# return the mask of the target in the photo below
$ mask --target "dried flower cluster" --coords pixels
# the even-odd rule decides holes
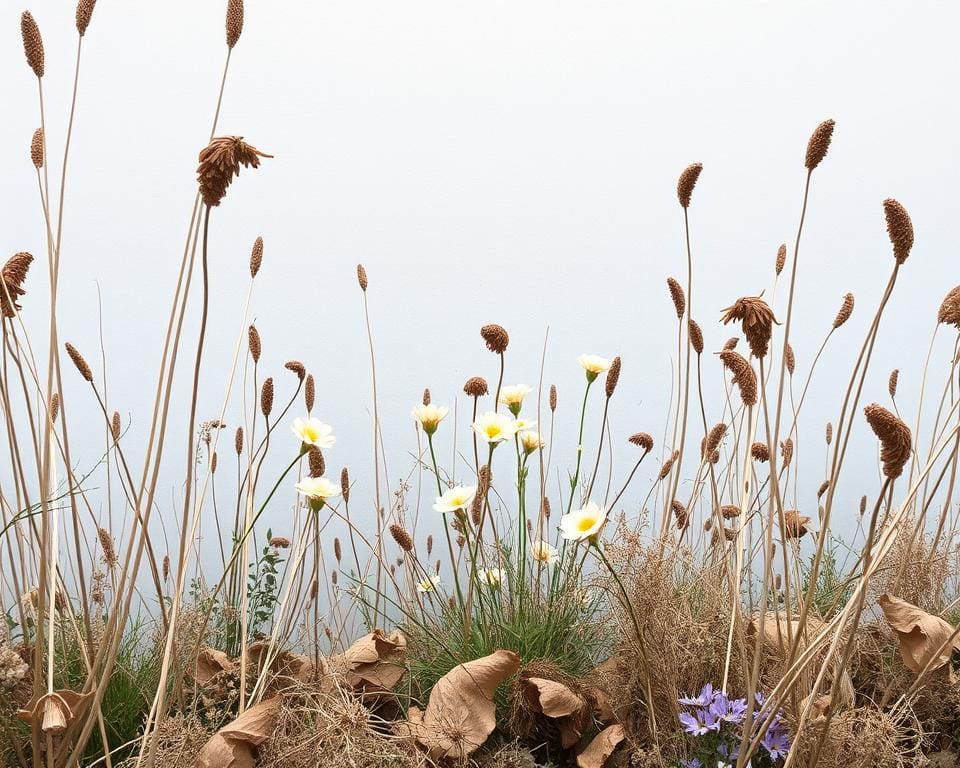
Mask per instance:
[[[701,173],[703,168],[702,163],[694,163],[685,168],[679,178],[677,186],[677,194],[679,202],[684,209],[688,208],[690,204],[693,191]]]
[[[896,199],[888,198],[883,203],[885,215],[887,232],[894,249],[894,256],[898,264],[902,265],[908,257],[914,243],[914,232],[911,219],[905,208]]]
[[[777,322],[772,310],[766,302],[760,297],[742,297],[729,307],[723,310],[724,314],[721,319],[725,325],[733,321],[741,322],[743,330],[753,355],[758,358],[766,356],[772,333],[772,328]]]
[[[485,342],[488,349],[497,354],[503,354],[509,343],[509,336],[506,330],[502,326],[495,324],[489,324],[482,327],[480,333]]]
[[[910,456],[912,440],[911,432],[906,423],[889,411],[875,402],[865,407],[864,411],[867,421],[881,442],[881,449],[880,458],[883,465],[883,472],[886,477],[892,480],[900,476],[904,467]]]
[[[0,271],[0,316],[11,318],[22,308],[17,299],[26,293],[22,286],[25,280],[34,256],[27,252],[18,252],[8,260]]]
[[[830,145],[835,125],[835,120],[829,119],[818,125],[809,139],[805,159],[805,167],[810,171],[814,170],[822,161],[826,155]]]
[[[746,406],[756,405],[758,392],[756,375],[752,367],[746,359],[734,350],[725,350],[720,353],[721,360],[724,365],[733,375],[733,382],[738,386],[741,398]]]
[[[241,167],[259,168],[261,158],[269,158],[273,156],[262,152],[247,143],[240,136],[224,136],[215,138],[200,152],[197,173],[201,197],[207,206],[214,207],[219,205],[234,177],[239,175]]]

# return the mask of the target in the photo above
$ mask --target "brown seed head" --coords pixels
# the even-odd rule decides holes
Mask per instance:
[[[93,382],[93,377],[92,372],[87,362],[75,347],[68,342],[64,345],[68,355],[81,375],[83,379],[89,382]]]
[[[948,293],[941,304],[938,313],[938,323],[945,324],[950,324],[960,329],[960,286],[957,286]]]
[[[751,454],[755,461],[759,461],[764,463],[769,461],[770,457],[768,446],[764,443],[760,442],[754,442],[751,446]]]
[[[310,476],[316,478],[322,477],[325,473],[325,461],[321,450],[313,445],[308,452],[308,461]]]
[[[898,264],[902,265],[908,257],[914,243],[914,229],[909,215],[905,208],[896,199],[888,198],[883,203],[886,221],[887,232],[894,249],[894,256]]]
[[[270,546],[279,549],[286,549],[290,547],[291,542],[289,538],[281,536],[272,536],[269,542]]]
[[[490,486],[491,475],[490,470],[488,465],[483,465],[478,472],[478,485],[472,501],[470,510],[471,520],[476,527],[480,526],[482,522],[484,506]]]
[[[791,377],[794,373],[795,369],[795,355],[791,344],[788,341],[785,346],[786,367]]]
[[[679,202],[684,209],[688,208],[690,204],[693,191],[703,168],[702,163],[694,163],[685,168],[679,178],[677,186],[677,193]]]
[[[689,319],[688,330],[690,343],[697,355],[702,354],[704,347],[704,342],[702,332],[698,324],[693,319]]]
[[[18,252],[8,259],[0,272],[0,316],[11,318],[22,308],[17,299],[25,295],[26,291],[22,286],[25,280],[34,256],[27,252]]]
[[[248,331],[248,349],[254,363],[258,363],[262,352],[261,338],[258,330],[254,325],[250,325]]]
[[[769,305],[761,297],[742,297],[729,307],[723,310],[724,314],[721,319],[725,325],[732,321],[741,322],[744,334],[754,356],[758,358],[764,357],[767,353],[773,325],[778,323]]]
[[[42,78],[45,70],[45,60],[43,42],[37,23],[29,11],[23,11],[21,18],[21,32],[26,59],[28,64],[38,78]]]
[[[117,557],[112,537],[108,531],[101,526],[98,530],[98,537],[103,553],[104,560],[108,568],[113,568],[117,562]]]
[[[76,27],[80,36],[84,36],[91,20],[96,2],[96,0],[79,0],[76,10]]]
[[[800,538],[808,532],[808,528],[810,521],[810,517],[801,515],[797,510],[785,510],[784,515],[785,529],[784,534],[787,539],[796,539]]]
[[[269,158],[273,156],[262,152],[243,141],[243,137],[235,136],[215,137],[200,153],[197,174],[201,195],[205,204],[211,207],[219,206],[234,177],[239,175],[241,167],[259,168],[260,158]]]
[[[723,344],[722,351],[734,350],[737,346],[739,341],[739,337],[731,337]]]
[[[833,431],[832,423],[828,422],[825,429],[825,440],[828,447],[832,443]]]
[[[720,514],[725,519],[732,519],[740,517],[740,508],[738,505],[730,504],[720,506]]]
[[[111,421],[111,433],[114,441],[116,442],[120,439],[122,427],[121,417],[118,411],[114,411]]]
[[[489,324],[482,327],[480,333],[485,342],[488,349],[497,354],[503,354],[509,343],[509,336],[506,330],[502,326],[495,324]]]
[[[611,398],[616,388],[619,378],[621,370],[621,358],[617,356],[613,358],[605,378],[605,392],[607,399]]]
[[[242,454],[243,449],[244,437],[244,432],[242,427],[237,427],[235,434],[235,450],[238,456]]]
[[[406,552],[412,552],[414,545],[412,537],[401,525],[394,523],[389,528],[392,536],[400,548]]]
[[[426,543],[427,557],[431,556],[433,547],[433,538],[432,534],[427,536]]]
[[[429,388],[425,388],[423,392],[422,402],[424,406],[429,406],[431,403],[431,394]]]
[[[211,455],[210,462],[210,470],[211,474],[215,474],[217,469],[218,463],[218,454],[215,450]]]
[[[899,374],[899,369],[894,369],[890,374],[888,381],[888,391],[892,399],[895,398],[897,390]]]
[[[264,242],[262,237],[258,236],[255,241],[252,249],[250,261],[250,272],[251,278],[255,278],[262,264],[264,249]]]
[[[243,0],[228,0],[226,15],[226,41],[229,49],[232,49],[238,41],[242,33],[244,17],[244,9]]]
[[[358,262],[356,270],[357,272],[357,277],[359,285],[362,291],[366,292],[368,285],[368,278],[367,273],[363,264],[359,263]]]
[[[679,451],[675,450],[671,456],[665,461],[661,467],[658,477],[658,479],[662,480],[668,476],[674,464],[679,457]]]
[[[263,383],[261,390],[261,397],[260,399],[261,411],[265,417],[269,417],[273,409],[274,393],[274,386],[272,377],[268,377]]]
[[[833,328],[836,329],[842,326],[851,317],[854,307],[854,295],[851,293],[847,293],[844,298],[843,302],[833,322]]]
[[[34,133],[31,140],[30,151],[30,157],[33,164],[37,170],[42,168],[44,161],[44,133],[42,128],[38,128]]]
[[[342,560],[342,549],[340,539],[335,536],[333,546],[335,558],[338,563]]]
[[[886,477],[892,480],[900,476],[904,466],[910,457],[912,438],[910,428],[899,418],[875,402],[865,407],[864,411],[867,421],[881,442],[881,449],[880,458],[883,465],[883,472]]]
[[[859,514],[862,516],[865,512],[867,504],[867,495],[862,495],[859,505]]]
[[[548,497],[544,496],[541,507],[542,513],[544,520],[550,521],[551,513],[551,505]]]
[[[685,311],[686,304],[684,292],[682,287],[676,279],[669,277],[667,283],[671,299],[675,307],[676,313],[678,318],[682,318]]]
[[[340,478],[341,482],[341,495],[345,502],[349,503],[350,489],[350,482],[348,469],[347,467],[343,467]]]
[[[315,402],[315,382],[312,374],[307,374],[304,387],[304,395],[305,405],[308,412],[312,412]]]
[[[711,456],[718,449],[721,442],[727,431],[727,425],[721,422],[717,424],[711,429],[706,438],[703,455],[707,457]]]
[[[778,248],[775,261],[775,274],[780,275],[785,265],[787,254],[787,247],[785,243],[783,243]]]
[[[681,530],[686,528],[689,522],[689,517],[686,507],[678,500],[674,499],[671,505],[673,514],[676,521],[676,527]]]
[[[463,388],[465,393],[469,396],[476,398],[488,394],[488,386],[487,381],[482,377],[476,376],[468,379]]]
[[[734,350],[725,350],[720,353],[721,360],[725,367],[733,373],[733,382],[738,386],[741,398],[746,406],[754,406],[757,401],[757,382],[755,373],[747,360]]]
[[[557,390],[556,385],[552,384],[550,388],[549,395],[549,405],[551,412],[555,412],[557,407]]]
[[[825,479],[818,489],[817,494],[817,498],[820,499],[823,495],[828,490],[830,486],[830,481]]]
[[[814,170],[820,163],[826,155],[830,145],[835,125],[835,120],[829,119],[819,124],[809,139],[805,159],[805,167],[810,171]]]
[[[285,363],[284,367],[288,370],[292,372],[297,376],[299,381],[303,381],[306,375],[306,369],[302,362],[296,360],[292,360]]]
[[[60,405],[60,398],[59,393],[55,392],[51,395],[50,408],[50,419],[52,423],[56,422],[59,413]]]
[[[628,438],[629,443],[641,448],[646,452],[650,452],[653,448],[654,444],[654,440],[650,434],[643,432],[636,432]]]
[[[318,581],[315,577],[311,581],[309,589],[309,596],[311,601],[315,601],[318,596]],[[329,635],[329,628],[326,629]]]
[[[780,443],[780,447],[783,460],[783,466],[788,467],[792,461],[794,450],[794,445],[792,439],[788,438]]]

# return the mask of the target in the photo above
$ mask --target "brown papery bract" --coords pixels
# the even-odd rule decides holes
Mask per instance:
[[[876,403],[865,406],[864,413],[870,426],[881,442],[881,449],[880,458],[883,465],[883,472],[886,477],[892,480],[900,476],[904,466],[909,459],[912,442],[911,431],[905,422],[891,412]]]
[[[672,277],[668,277],[667,282],[670,295],[676,311],[677,317],[682,318],[685,311],[686,303],[685,295],[682,287],[677,280]]]
[[[902,265],[908,257],[914,243],[914,232],[911,218],[903,205],[893,198],[888,198],[883,203],[888,235],[894,250],[894,256],[898,264]]]
[[[809,139],[805,159],[805,167],[810,171],[814,170],[822,161],[826,155],[830,145],[835,125],[835,120],[829,119],[818,125]]]
[[[700,163],[695,163],[686,167],[679,177],[677,188],[677,194],[679,202],[684,209],[688,208],[690,204],[693,191],[704,166]]]

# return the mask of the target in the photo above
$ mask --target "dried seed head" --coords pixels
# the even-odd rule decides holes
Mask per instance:
[[[890,374],[888,381],[888,391],[892,399],[895,398],[897,390],[899,374],[899,369],[894,369]]]
[[[426,548],[428,557],[432,554],[433,544],[433,538],[432,534],[427,536],[426,543]]]
[[[506,330],[502,326],[495,324],[489,324],[482,327],[480,333],[485,342],[488,349],[497,354],[503,354],[509,343],[509,336]]]
[[[308,452],[308,461],[310,476],[316,478],[322,477],[325,473],[325,461],[321,450],[314,445]]]
[[[242,427],[237,427],[235,434],[235,450],[238,456],[242,454],[243,449],[244,437],[244,432]]]
[[[272,377],[265,379],[262,385],[260,403],[261,407],[261,411],[264,417],[269,417],[273,409],[274,393],[274,386]]]
[[[76,10],[76,27],[80,36],[84,35],[91,20],[95,5],[96,0],[79,0]]]
[[[706,437],[703,455],[709,458],[719,447],[721,442],[727,431],[727,425],[721,422],[715,425],[710,431]]]
[[[170,560],[169,555],[165,555],[162,562],[162,577],[163,581],[167,581],[169,577],[170,571]]]
[[[643,432],[636,432],[628,438],[629,443],[641,448],[646,452],[650,452],[653,448],[654,444],[654,440],[650,434]]]
[[[778,248],[775,261],[775,274],[780,275],[785,265],[787,254],[787,247],[785,243],[783,243]]]
[[[38,78],[42,78],[45,70],[45,60],[43,43],[37,23],[29,11],[24,11],[21,17],[21,32],[26,59],[28,64]]]
[[[290,547],[291,542],[289,538],[281,536],[272,536],[269,542],[269,545],[277,549],[286,549]]]
[[[549,395],[549,405],[551,412],[555,412],[557,407],[557,390],[556,385],[552,384],[550,388]]]
[[[794,445],[792,439],[788,438],[780,443],[780,447],[783,460],[783,466],[788,467],[792,461],[794,450]]]
[[[686,307],[685,297],[683,289],[677,280],[672,277],[668,277],[667,283],[671,299],[675,307],[676,313],[678,318],[682,318]]]
[[[241,167],[259,168],[260,158],[269,158],[273,156],[262,152],[243,141],[243,137],[235,136],[215,137],[200,153],[197,175],[201,195],[206,206],[214,207],[219,205],[234,177],[239,175]]]
[[[784,513],[785,531],[784,532],[785,538],[792,539],[799,539],[808,532],[808,526],[811,519],[807,516],[803,516],[796,510],[786,510]]]
[[[605,392],[607,399],[611,398],[616,388],[619,378],[621,370],[621,358],[617,356],[613,358],[605,378]]]
[[[406,552],[412,552],[414,545],[412,537],[401,525],[394,523],[389,526],[389,529],[394,539],[400,548]]]
[[[734,350],[737,346],[739,341],[739,337],[730,337],[725,343],[722,348],[722,351]]]
[[[431,403],[431,394],[429,388],[425,388],[423,392],[422,402],[424,406],[429,406]]]
[[[671,505],[673,514],[676,521],[676,527],[681,530],[686,528],[689,522],[689,517],[686,507],[678,500],[674,499]]]
[[[910,217],[905,208],[896,199],[888,198],[883,203],[886,221],[887,232],[894,249],[894,256],[898,264],[902,265],[908,257],[914,243],[914,231]]]
[[[694,163],[685,168],[679,178],[677,186],[677,193],[679,202],[684,209],[688,208],[690,204],[693,191],[703,168],[702,163]]]
[[[238,41],[242,33],[244,17],[244,9],[243,0],[228,0],[226,15],[226,40],[228,48],[232,49]]]
[[[792,376],[795,370],[795,355],[791,344],[788,341],[785,345],[785,350],[786,366],[789,373]]]
[[[833,328],[836,329],[842,326],[851,317],[854,307],[854,295],[851,293],[847,293],[833,323]]]
[[[31,140],[30,149],[30,158],[35,168],[39,170],[43,167],[44,159],[44,133],[42,128],[38,128],[34,133]]]
[[[292,372],[297,376],[299,381],[303,381],[306,375],[306,370],[304,364],[296,360],[292,360],[285,363],[284,367],[288,370]]]
[[[658,479],[662,480],[668,476],[674,464],[679,457],[679,451],[675,450],[671,456],[665,461],[661,467],[658,477]]]
[[[342,549],[340,539],[337,537],[335,537],[333,545],[334,554],[336,559],[339,564],[342,558]]]
[[[363,264],[359,263],[358,262],[356,270],[357,272],[357,277],[359,285],[362,291],[366,292],[368,285],[368,280],[367,273]]]
[[[469,396],[476,398],[488,394],[488,386],[487,381],[482,377],[476,376],[468,379],[464,386],[464,392]]]
[[[51,423],[55,423],[59,414],[60,404],[60,398],[59,393],[55,392],[51,395],[50,408],[50,417]]]
[[[810,171],[814,170],[820,163],[826,155],[830,145],[835,125],[835,120],[829,119],[819,124],[809,139],[805,159],[805,167]]]
[[[883,464],[883,472],[886,477],[892,480],[900,476],[904,467],[910,456],[912,441],[912,436],[909,427],[898,417],[877,403],[873,403],[865,407],[864,411],[867,421],[881,442],[881,449],[880,458]]]
[[[867,504],[867,495],[862,495],[859,505],[859,513],[861,516],[865,513]]]
[[[215,474],[217,469],[218,463],[218,454],[215,450],[211,455],[210,462],[210,470],[211,474]]]
[[[698,324],[693,319],[689,319],[688,329],[690,343],[697,355],[702,354],[704,347],[704,342],[702,332]]]
[[[760,442],[754,442],[751,447],[751,454],[755,461],[759,461],[764,463],[769,461],[770,457],[768,446],[764,443]]]
[[[334,570],[331,574],[331,582],[335,587],[338,583],[338,572]]]
[[[344,466],[341,471],[340,482],[341,480],[341,495],[345,502],[349,503],[350,489],[350,482],[348,468]]]
[[[75,347],[68,342],[65,345],[67,353],[73,362],[83,379],[89,382],[93,382],[93,377],[92,372],[87,362]]]
[[[262,350],[261,339],[259,332],[254,325],[250,325],[248,331],[248,349],[254,363],[258,363],[260,359]]]
[[[828,446],[832,443],[833,431],[832,423],[828,422],[825,429],[825,439]]]
[[[21,307],[17,300],[26,293],[22,286],[25,280],[34,256],[27,252],[20,252],[13,255],[4,265],[0,273],[0,315],[10,318],[14,317]]]
[[[318,581],[315,577],[311,581],[309,591],[309,596],[311,601],[315,601],[318,596]],[[329,627],[326,630],[329,635]]]
[[[775,590],[779,592],[782,588],[782,575],[779,573],[775,574],[774,583]]]
[[[728,504],[720,506],[720,515],[725,519],[734,519],[740,517],[740,506],[733,504]]]
[[[725,325],[732,321],[741,322],[743,331],[754,356],[760,358],[766,356],[772,332],[773,325],[778,323],[769,305],[761,297],[742,297],[729,307],[723,310],[724,314],[721,319]]]
[[[825,479],[818,489],[817,494],[817,498],[820,499],[823,495],[828,490],[830,486],[830,481]]]
[[[98,537],[103,553],[104,560],[108,568],[113,568],[117,562],[117,557],[112,537],[108,531],[101,526],[98,530]]]
[[[757,382],[755,373],[748,361],[740,354],[732,350],[725,350],[720,353],[721,360],[726,368],[733,373],[733,382],[738,386],[742,400],[746,406],[754,406],[757,401]]]
[[[544,520],[550,521],[551,513],[551,505],[548,497],[544,496],[542,502],[541,509]]]
[[[951,324],[960,329],[960,286],[957,286],[948,293],[942,302],[938,311],[938,323],[945,324]]]
[[[712,518],[708,518],[704,523],[704,530],[708,532],[712,530],[713,524],[713,520]]]
[[[120,440],[122,426],[121,417],[118,411],[114,411],[111,421],[111,433],[114,441],[116,442]]]
[[[482,524],[484,506],[490,486],[491,475],[490,470],[488,465],[483,465],[478,472],[478,485],[472,501],[470,510],[471,520],[477,528]]]
[[[264,245],[263,238],[258,236],[255,241],[252,249],[250,261],[250,270],[251,278],[255,278],[262,264]]]
[[[305,405],[308,413],[312,412],[315,402],[315,382],[312,374],[307,374],[304,387],[304,395]]]

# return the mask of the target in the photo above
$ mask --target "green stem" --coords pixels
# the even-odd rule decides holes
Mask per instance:
[[[449,530],[449,524],[444,519],[444,532],[447,544],[455,586],[460,607],[462,610],[465,604],[458,573],[457,562],[454,552],[452,540]],[[427,435],[429,448],[433,469],[437,484],[438,493],[438,497],[442,497],[443,493],[434,447],[432,434]]]

